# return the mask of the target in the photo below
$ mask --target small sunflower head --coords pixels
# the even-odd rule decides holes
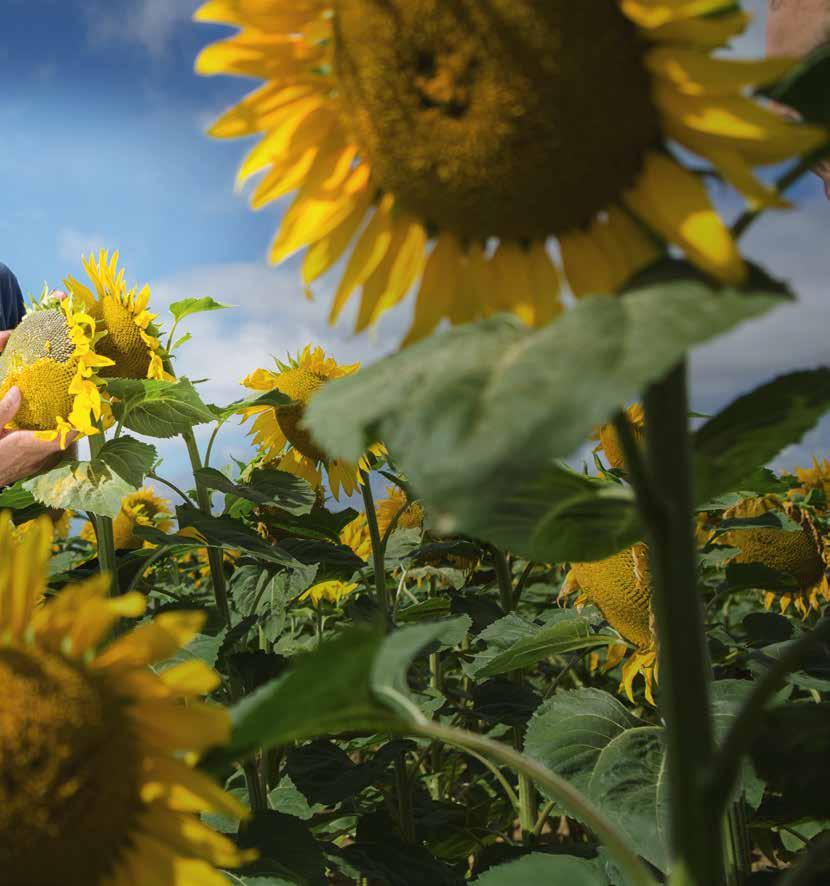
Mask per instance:
[[[366,455],[357,466],[339,459],[330,458],[313,438],[303,422],[307,406],[314,395],[325,383],[357,372],[361,364],[340,365],[321,348],[309,345],[295,358],[291,358],[286,362],[277,361],[274,370],[258,369],[243,381],[244,386],[259,392],[279,391],[292,399],[292,403],[277,407],[267,406],[247,407],[243,413],[243,421],[254,417],[251,435],[262,456],[269,463],[279,461],[279,468],[300,475],[317,488],[321,485],[320,467],[325,468],[333,495],[338,500],[341,489],[349,496],[358,488],[362,470],[368,470],[369,464]],[[386,453],[382,445],[376,443],[369,451],[377,458]]]
[[[171,380],[172,376],[165,368],[166,355],[159,340],[160,331],[155,324],[156,315],[149,311],[150,290],[148,286],[127,288],[124,269],[118,269],[119,252],[111,254],[102,250],[97,259],[92,255],[82,261],[92,284],[92,289],[70,276],[64,281],[67,288],[98,322],[105,334],[98,347],[99,352],[110,359],[111,363],[103,374],[106,378],[118,378]]]
[[[349,548],[365,562],[370,561],[372,554],[371,539],[366,514],[360,514],[344,528],[339,535],[340,543]]]
[[[800,531],[788,531],[772,527],[762,527],[730,530],[717,538],[718,543],[739,550],[733,561],[739,563],[757,563],[793,578],[798,586],[798,592],[781,594],[779,600],[783,612],[793,604],[805,615],[811,610],[819,608],[819,598],[830,599],[830,591],[825,574],[827,563],[825,544],[813,519],[807,510],[782,501],[772,494],[745,500],[724,512],[723,519],[743,519],[757,517],[776,510],[781,511],[801,526]],[[776,594],[767,594],[766,601],[769,605],[775,598]]]
[[[98,434],[97,422],[108,417],[108,410],[102,402],[100,389],[103,383],[96,373],[109,367],[112,361],[98,352],[99,337],[95,319],[71,297],[55,302],[45,296],[34,305],[11,335],[0,357],[0,398],[16,385],[21,392],[22,404],[10,427],[14,429],[36,431],[43,440],[59,440],[64,447],[69,435],[84,436]]]
[[[346,597],[356,590],[359,585],[336,580],[332,580],[316,584],[305,592],[300,598],[301,601],[309,602],[317,609],[322,603],[327,602],[336,606]]]
[[[377,517],[379,530],[382,538],[397,515],[396,529],[419,529],[423,527],[424,517],[424,511],[422,505],[418,502],[408,504],[405,492],[396,486],[387,487],[387,497],[377,503]]]
[[[651,604],[651,577],[647,545],[640,543],[609,558],[595,562],[573,564],[568,578],[566,594],[579,589],[581,593],[577,603],[591,603],[597,607],[611,626],[629,643],[635,647],[634,653],[623,667],[623,687],[631,698],[634,677],[641,672],[645,678],[647,699],[652,700],[652,680],[656,675],[656,642]]]
[[[150,488],[144,488],[128,495],[122,502],[121,510],[113,522],[114,541],[116,550],[136,550],[150,545],[150,543],[136,535],[137,526],[152,527],[168,533],[172,525],[170,503],[159,496]],[[81,532],[81,538],[94,544],[96,540],[94,529],[90,523],[86,523]]]
[[[620,439],[616,429],[612,422],[598,427],[592,437],[600,442],[593,451],[602,451],[611,467],[620,471],[625,471],[625,460]],[[626,410],[625,415],[637,443],[643,445],[645,437],[645,417],[643,407],[639,404],[633,404]]]
[[[830,504],[830,462],[826,458],[820,461],[814,456],[812,468],[795,468],[795,473],[801,485],[791,490],[791,493],[805,496],[816,489],[824,495],[825,504]]]

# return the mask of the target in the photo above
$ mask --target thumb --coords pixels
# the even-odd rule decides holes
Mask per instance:
[[[8,340],[11,335],[11,331],[0,331],[0,352],[2,351],[8,341]]]
[[[18,387],[14,386],[8,392],[0,402],[0,430],[13,420],[19,410],[21,403],[21,393]]]

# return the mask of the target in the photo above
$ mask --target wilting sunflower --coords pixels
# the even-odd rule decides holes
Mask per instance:
[[[101,646],[112,626],[120,617],[138,618],[145,610],[145,597],[134,593],[108,600],[106,577],[68,587],[50,602],[43,603],[52,534],[48,520],[16,542],[8,514],[0,517],[0,679],[5,690],[0,720],[0,863],[5,881],[20,886],[60,883],[70,886],[130,886],[151,883],[155,886],[225,886],[227,880],[215,867],[237,867],[251,857],[198,819],[203,811],[244,818],[246,809],[190,764],[194,756],[228,741],[231,727],[227,711],[198,700],[218,686],[219,676],[201,661],[193,659],[157,673],[147,666],[172,657],[198,633],[205,617],[193,612],[166,613]]]
[[[730,284],[742,284],[748,272],[729,230],[714,209],[701,178],[684,167],[668,145],[673,141],[705,158],[757,206],[782,202],[753,174],[753,168],[809,151],[827,140],[827,132],[783,120],[746,96],[747,89],[777,80],[792,64],[786,60],[730,61],[710,54],[745,29],[748,18],[729,0],[212,0],[196,12],[196,19],[236,26],[240,32],[203,50],[196,63],[198,73],[253,77],[266,82],[213,124],[209,134],[221,138],[263,135],[239,168],[238,183],[264,171],[251,201],[255,209],[296,191],[270,253],[274,263],[307,246],[302,276],[308,285],[350,252],[332,307],[333,320],[358,288],[362,290],[357,329],[366,328],[421,281],[408,342],[428,334],[444,317],[456,324],[505,309],[538,326],[559,312],[559,276],[547,252],[550,240],[559,240],[566,276],[576,294],[613,291],[662,252],[664,242],[680,247],[701,269]]]
[[[255,417],[251,433],[255,443],[268,461],[279,460],[279,469],[298,473],[316,487],[322,483],[320,468],[325,468],[332,494],[339,500],[341,488],[347,496],[355,492],[360,482],[361,471],[369,468],[369,461],[364,457],[357,466],[344,460],[329,458],[313,439],[303,423],[306,408],[311,398],[326,382],[352,374],[359,369],[360,364],[340,365],[321,348],[308,345],[297,358],[289,359],[287,363],[276,361],[276,370],[258,369],[243,381],[244,386],[259,392],[278,390],[293,400],[292,404],[278,407],[266,406],[249,407],[244,410],[245,419]],[[369,451],[378,457],[386,452],[382,445],[376,444]]]
[[[601,426],[596,431],[593,438],[599,440],[599,444],[595,447],[594,452],[602,451],[611,467],[620,470],[625,470],[625,459],[620,439],[613,422]],[[645,416],[643,408],[640,404],[632,404],[626,411],[626,417],[635,439],[638,444],[643,445],[645,437]]]
[[[101,354],[95,319],[83,309],[83,303],[68,297],[56,302],[45,293],[41,300],[33,305],[20,324],[12,333],[0,357],[0,399],[15,385],[21,390],[22,405],[8,428],[35,431],[40,439],[49,441],[58,440],[65,449],[69,435],[92,436],[99,432],[97,422],[109,414],[99,391],[102,383],[96,372],[111,366],[111,360]]]
[[[757,563],[792,577],[799,587],[794,591],[781,593],[769,592],[765,594],[765,604],[769,609],[778,598],[781,611],[786,612],[792,605],[805,617],[812,611],[821,609],[821,600],[830,600],[830,586],[826,574],[828,563],[826,544],[814,520],[806,508],[799,507],[790,502],[784,502],[772,495],[743,500],[723,513],[724,520],[754,518],[773,511],[781,511],[801,526],[801,531],[786,531],[781,529],[763,527],[731,530],[720,535],[715,539],[718,544],[740,549],[733,561],[740,563]]]
[[[657,659],[653,612],[651,606],[651,576],[647,545],[640,543],[605,560],[589,563],[573,563],[562,596],[581,591],[575,605],[590,603],[598,607],[610,625],[633,647],[634,651],[623,664],[621,687],[632,702],[634,680],[638,674],[644,675],[646,699],[653,704],[653,684],[657,676]],[[605,667],[609,670],[621,662],[628,650],[625,644],[616,644],[609,649]]]
[[[126,496],[122,502],[120,512],[113,522],[113,531],[116,550],[136,550],[151,544],[136,535],[137,526],[152,527],[168,533],[172,525],[170,502],[158,496],[151,488],[144,488]],[[94,528],[88,521],[81,530],[81,538],[94,544],[96,540]]]
[[[826,458],[820,461],[814,456],[812,468],[796,468],[795,473],[802,486],[793,489],[792,492],[804,496],[808,495],[812,490],[818,490],[822,492],[826,503],[830,503],[830,462]]]
[[[88,259],[82,259],[83,265],[93,285],[94,291],[71,276],[64,281],[67,288],[97,321],[107,334],[97,347],[100,353],[111,359],[112,365],[102,374],[107,377],[141,379],[171,380],[172,376],[166,370],[164,364],[165,354],[159,340],[160,331],[153,323],[157,316],[148,310],[150,295],[149,286],[128,288],[124,278],[126,272],[118,267],[119,253],[102,250],[97,260],[91,253]]]
[[[315,585],[303,593],[299,600],[309,602],[315,607],[319,607],[322,602],[328,602],[334,605],[338,605],[343,599],[357,589],[358,585],[354,583],[348,583],[337,580],[322,582]]]

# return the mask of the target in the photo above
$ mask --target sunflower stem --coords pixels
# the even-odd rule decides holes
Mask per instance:
[[[224,571],[224,558],[222,550],[208,547],[207,552],[215,602],[229,630],[232,626],[232,622],[227,588]],[[267,788],[262,759],[245,761],[244,771],[250,806],[254,812],[267,809]],[[210,490],[197,478],[203,464],[193,429],[190,429],[182,435],[187,447],[193,473],[199,510],[208,517],[212,516],[212,508]],[[228,684],[232,701],[236,703],[241,699],[243,692],[237,681],[231,678]]]
[[[519,818],[523,842],[533,843],[538,812],[536,791],[533,781],[525,773],[519,772]],[[502,608],[506,615],[513,611],[517,602],[509,563],[504,552],[492,545],[491,550],[493,556]],[[522,752],[523,736],[518,726],[513,728],[513,742],[517,752]],[[521,669],[510,673],[510,678],[519,685],[524,681]]]
[[[110,595],[114,597],[120,594],[114,536],[113,522],[110,517],[95,514],[94,521],[94,527],[97,541],[99,568],[101,573],[107,573],[110,577]],[[103,430],[98,434],[89,437],[90,453],[92,461],[97,460],[106,441]]]
[[[369,473],[361,469],[361,489],[371,541],[374,575],[377,603],[387,630],[391,626],[389,599],[386,587],[385,562],[385,547],[380,535]]]
[[[720,886],[724,882],[721,817],[707,807],[706,778],[715,752],[709,694],[711,670],[707,654],[702,607],[697,585],[697,558],[693,532],[692,464],[688,425],[687,367],[684,360],[645,393],[647,455],[644,467],[631,433],[622,436],[628,471],[648,533],[653,581],[652,604],[655,612],[660,668],[660,709],[665,722],[669,794],[671,798],[670,835],[675,876],[689,886]]]

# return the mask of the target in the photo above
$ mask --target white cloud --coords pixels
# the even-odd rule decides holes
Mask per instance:
[[[57,255],[63,261],[71,263],[73,267],[78,265],[82,255],[87,255],[91,252],[96,253],[103,248],[107,248],[107,238],[101,233],[88,233],[67,226],[59,231],[57,241]]]
[[[135,0],[127,5],[113,7],[111,3],[96,2],[87,8],[89,35],[92,42],[100,44],[129,43],[139,44],[158,57],[165,51],[177,27],[189,21],[198,5],[197,0]]]

